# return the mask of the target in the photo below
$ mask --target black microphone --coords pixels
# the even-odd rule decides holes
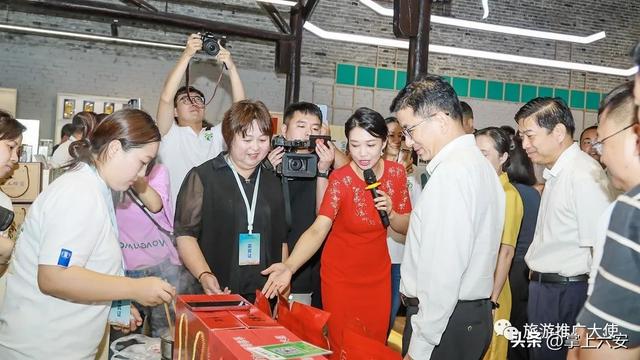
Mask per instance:
[[[372,169],[368,169],[363,171],[363,176],[365,181],[369,188],[370,187],[371,192],[374,199],[379,196],[375,188],[380,185],[377,181],[374,171]],[[386,211],[378,210],[379,215],[381,219],[382,223],[385,228],[389,226],[390,224],[387,212]]]

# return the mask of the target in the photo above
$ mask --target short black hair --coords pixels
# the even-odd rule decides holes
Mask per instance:
[[[391,116],[384,119],[385,120],[385,124],[387,124],[387,125],[391,123],[398,123],[399,125],[399,122],[397,118],[393,116]]]
[[[321,110],[318,106],[312,103],[308,102],[301,101],[289,104],[285,110],[283,116],[283,123],[287,125],[289,121],[293,116],[297,112],[304,114],[312,115],[317,117],[321,122],[323,118]]]
[[[204,99],[205,97],[203,92],[192,86],[189,86],[187,92],[187,86],[182,85],[178,90],[177,90],[175,95],[174,96],[174,107],[177,107],[177,102],[180,95],[188,93],[192,96],[192,92],[200,96]]]
[[[531,160],[522,147],[522,140],[516,136],[511,136],[511,140],[513,144],[513,148],[510,159],[510,163],[506,170],[510,182],[531,186],[535,185],[537,181],[533,164]]]
[[[575,130],[575,123],[572,114],[570,110],[562,98],[542,97],[538,97],[531,100],[519,109],[514,118],[516,122],[529,117],[534,116],[537,124],[550,132],[554,129],[556,125],[560,124],[564,125],[569,135],[573,137]]]
[[[71,124],[69,123],[62,126],[60,134],[61,138],[65,136],[69,137],[73,134],[74,130],[74,126]]]
[[[384,142],[388,136],[388,129],[384,119],[381,114],[369,108],[361,107],[354,112],[345,123],[345,135],[348,140],[350,132],[355,128],[360,127],[376,138],[382,139]]]
[[[634,100],[634,81],[629,81],[618,86],[609,92],[603,99],[598,112],[599,120],[600,120],[603,113],[608,110],[607,118],[613,118],[617,123],[624,124],[628,124],[629,120],[636,121]]]
[[[579,138],[579,142],[581,143],[584,135],[587,131],[592,130],[597,130],[597,125],[593,125],[586,128],[582,131]]]
[[[393,101],[390,107],[390,112],[397,112],[403,109],[408,108],[412,109],[414,114],[425,119],[435,111],[441,111],[447,113],[449,117],[462,123],[462,109],[456,93],[451,85],[438,76],[427,75],[421,77],[406,85],[398,94]]]
[[[491,138],[494,144],[494,148],[498,153],[500,157],[502,154],[506,153],[508,154],[508,158],[502,166],[502,171],[506,171],[506,170],[510,163],[511,157],[511,152],[513,149],[513,144],[509,135],[501,129],[497,127],[489,127],[476,131],[474,135],[475,137],[482,136],[487,136]]]
[[[500,126],[500,129],[506,133],[510,136],[515,136],[516,132],[516,131],[513,127],[506,125],[502,125],[504,126]]]
[[[462,115],[463,119],[474,118],[473,110],[469,104],[463,101],[460,102],[460,103],[462,111]]]

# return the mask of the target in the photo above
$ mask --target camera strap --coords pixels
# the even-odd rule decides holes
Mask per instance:
[[[292,221],[291,208],[291,204],[290,200],[291,200],[290,194],[289,183],[289,179],[285,176],[281,176],[282,181],[282,185],[283,195],[285,200],[284,204],[285,216],[286,224],[288,228],[291,228]]]
[[[174,241],[174,236],[173,232],[166,229],[158,223],[145,205],[135,192],[134,190],[130,189],[124,193],[131,198],[132,202],[138,206],[149,219],[158,229],[162,233],[173,241]]]
[[[208,101],[205,102],[205,106],[208,106],[211,102],[215,96],[221,81],[225,69],[227,69],[227,65],[223,63],[223,65],[216,83],[213,93],[211,97]],[[189,84],[190,74],[190,66],[191,62],[190,61],[186,68],[185,77],[185,81],[187,96],[190,102],[193,104],[193,101],[189,90],[190,86]]]

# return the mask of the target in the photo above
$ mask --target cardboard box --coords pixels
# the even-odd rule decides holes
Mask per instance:
[[[19,163],[17,167],[13,172],[10,178],[2,185],[0,187],[4,193],[10,197],[13,203],[29,203],[33,202],[41,191],[41,179],[42,163],[36,162],[29,163]]]
[[[292,333],[252,305],[240,306],[226,306],[232,302],[250,304],[239,295],[185,295],[177,297],[176,308],[176,320],[173,359],[192,358],[195,351],[195,359],[228,360],[254,360],[254,356],[247,349],[253,347],[301,340]],[[200,310],[204,307],[193,306],[193,303],[212,303],[205,312]],[[314,357],[310,359],[326,359],[323,357]],[[215,306],[214,302],[218,302],[222,306]]]

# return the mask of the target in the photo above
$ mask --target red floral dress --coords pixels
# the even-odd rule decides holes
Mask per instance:
[[[324,309],[332,314],[328,322],[330,346],[333,353],[332,358],[340,358],[342,339],[342,331],[349,322],[356,321],[364,326],[369,336],[384,343],[386,339],[389,319],[391,294],[390,271],[391,266],[386,243],[387,231],[383,226],[369,190],[365,190],[366,182],[359,178],[352,167],[348,165],[334,171],[329,178],[329,183],[319,213],[333,220],[333,226],[327,238],[321,260],[322,301]],[[397,163],[384,160],[384,173],[378,181],[382,184],[378,187],[391,197],[394,211],[399,214],[405,214],[411,211],[405,169]]]

